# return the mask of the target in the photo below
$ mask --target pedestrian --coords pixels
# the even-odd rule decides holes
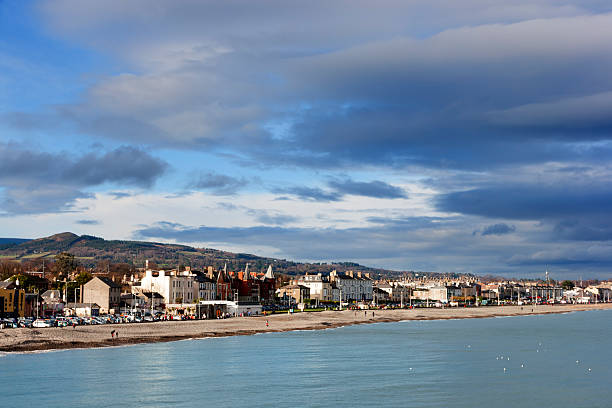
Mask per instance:
[[[74,322],[72,324],[74,330],[76,327],[76,323]]]
[[[115,334],[115,330],[112,330],[111,333],[111,338],[114,339]]]
[[[118,331],[116,331],[115,336],[117,339],[118,337]]]
[[[266,322],[266,327],[269,327],[269,323],[267,319]]]

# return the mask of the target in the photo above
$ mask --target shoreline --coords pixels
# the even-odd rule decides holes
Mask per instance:
[[[612,309],[612,303],[602,304],[568,305],[484,306],[468,308],[426,308],[409,309],[306,312],[252,317],[238,317],[221,320],[172,321],[144,323],[113,324],[59,328],[30,329],[26,328],[8,329],[0,330],[0,352],[14,353],[85,348],[97,348],[218,337],[224,337],[303,330],[320,330],[360,324],[425,320],[439,320],[500,317],[567,313],[577,311],[599,310]],[[111,330],[118,331],[119,338],[111,339]]]

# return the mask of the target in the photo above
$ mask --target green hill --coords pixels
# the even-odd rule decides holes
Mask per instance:
[[[92,268],[101,262],[132,264],[137,267],[143,267],[146,259],[155,263],[160,267],[175,267],[179,265],[201,268],[212,266],[218,269],[227,263],[229,270],[242,270],[248,262],[251,271],[265,271],[271,263],[275,271],[291,275],[309,273],[328,273],[333,269],[343,272],[349,270],[369,272],[376,276],[388,275],[412,274],[412,272],[401,272],[367,267],[351,262],[325,263],[303,263],[280,259],[262,257],[250,254],[228,252],[209,248],[194,248],[190,246],[162,243],[135,241],[107,240],[97,237],[85,235],[79,236],[69,232],[65,232],[47,237],[19,242],[7,243],[4,248],[0,248],[0,259],[21,261],[53,260],[56,255],[62,252],[68,252],[74,255],[81,265]]]

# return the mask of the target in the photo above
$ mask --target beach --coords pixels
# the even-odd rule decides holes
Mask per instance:
[[[93,325],[59,328],[24,328],[0,330],[0,352],[26,352],[59,349],[107,347],[142,343],[163,342],[197,338],[233,336],[270,332],[280,332],[296,330],[318,330],[358,324],[412,320],[432,320],[482,318],[539,314],[562,313],[591,310],[612,309],[612,303],[578,305],[494,306],[463,308],[427,308],[380,310],[356,310],[308,312],[289,314],[277,314],[266,316],[238,317],[219,320],[167,321],[144,323]],[[116,335],[111,337],[112,330]]]

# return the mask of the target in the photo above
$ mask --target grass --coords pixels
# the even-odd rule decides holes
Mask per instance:
[[[16,259],[17,257],[17,255],[0,255],[0,259]]]
[[[40,258],[45,257],[51,253],[49,252],[40,252],[42,253],[31,254],[22,256],[21,258],[24,259],[36,259]]]
[[[178,253],[185,255],[189,255],[198,256],[203,255],[199,252],[193,251],[178,251]]]

